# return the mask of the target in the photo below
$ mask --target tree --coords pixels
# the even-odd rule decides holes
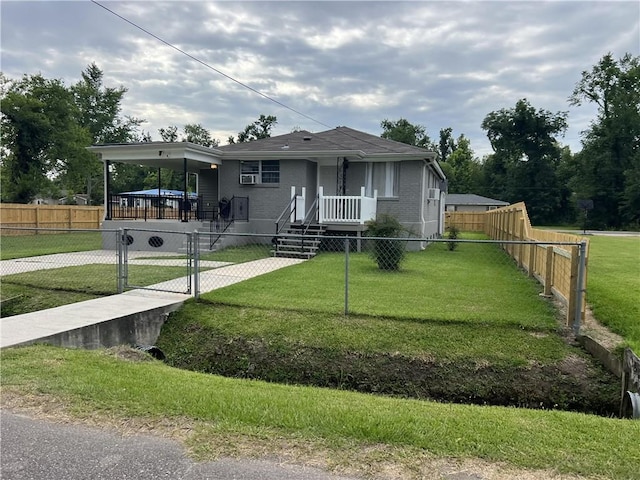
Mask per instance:
[[[219,141],[211,136],[210,132],[206,129],[200,124],[187,124],[184,128],[184,141],[193,143],[212,148],[219,145]]]
[[[446,162],[450,154],[452,154],[456,149],[456,144],[453,138],[452,133],[452,127],[448,127],[440,130],[440,134],[438,146],[438,160],[443,163]]]
[[[462,133],[455,142],[451,138],[451,144],[456,146],[449,155],[446,162],[442,163],[442,168],[448,180],[448,193],[475,193],[478,189],[481,182],[481,165],[474,156],[474,153],[470,146],[470,142]]]
[[[232,144],[237,143],[242,143],[270,137],[272,128],[277,124],[277,118],[271,115],[267,116],[261,114],[258,120],[246,126],[242,132],[239,132],[236,141],[231,135],[228,139],[228,143]]]
[[[81,80],[70,88],[79,111],[78,124],[89,131],[91,136],[90,144],[119,143],[128,143],[139,139],[138,128],[144,120],[121,115],[121,104],[127,90],[124,86],[114,87],[106,87],[103,82],[104,73],[95,63],[91,63],[81,74]],[[101,162],[92,154],[86,152],[68,160],[61,179],[67,189],[77,192],[86,192],[94,203],[100,203],[102,199],[103,172]],[[118,164],[113,167],[115,176],[118,170],[125,167]]]
[[[426,128],[421,125],[414,125],[405,119],[401,117],[398,121],[391,121],[386,119],[381,122],[381,128],[384,130],[380,137],[387,139],[396,141],[410,145],[427,148],[431,150],[435,150],[434,146],[426,132]]]
[[[577,106],[587,103],[595,103],[598,108],[598,115],[584,134],[582,142],[583,149],[578,156],[578,167],[573,185],[579,197],[592,199],[595,207],[590,214],[592,225],[598,228],[619,228],[625,225],[638,225],[640,221],[640,58],[627,54],[616,61],[609,52],[589,71],[583,71],[582,76],[569,99],[570,104]]]
[[[73,100],[73,96],[60,80],[47,80],[39,74],[25,77],[15,82],[3,78],[2,96],[0,106],[2,115],[1,122],[3,137],[2,172],[2,199],[9,202],[28,203],[39,193],[51,189],[51,177],[65,168],[68,159],[86,155],[85,147],[90,144],[90,136],[87,130],[78,124],[79,111]]]
[[[537,110],[525,99],[520,99],[512,109],[503,109],[489,113],[482,122],[482,128],[486,131],[494,152],[485,163],[485,183],[489,194],[510,202],[525,201],[532,223],[545,223],[555,221],[561,214],[561,190],[556,173],[561,154],[561,148],[555,136],[563,134],[567,127],[567,112],[553,113],[542,109]]]

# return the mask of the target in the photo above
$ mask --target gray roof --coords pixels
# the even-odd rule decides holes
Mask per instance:
[[[217,147],[222,152],[271,152],[276,151],[305,152],[322,151],[326,152],[361,151],[366,155],[379,154],[409,154],[430,156],[434,154],[426,149],[383,138],[346,127],[336,127],[338,128],[316,133],[312,133],[304,130],[278,136],[242,143],[233,144]]]
[[[474,194],[447,194],[445,202],[446,205],[468,205],[491,206],[506,206],[510,203],[499,200],[493,199]]]

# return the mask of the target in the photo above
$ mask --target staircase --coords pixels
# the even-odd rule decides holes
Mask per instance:
[[[276,257],[299,258],[307,259],[311,258],[317,254],[323,236],[326,229],[326,225],[316,224],[305,225],[300,223],[291,223],[284,233],[280,233],[275,239],[275,249],[270,252]]]

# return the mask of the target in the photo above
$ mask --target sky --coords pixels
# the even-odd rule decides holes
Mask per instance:
[[[158,128],[199,123],[223,144],[262,114],[276,116],[278,122],[271,135],[287,134],[296,128],[316,132],[343,125],[376,135],[382,134],[381,121],[403,119],[424,127],[432,140],[438,140],[440,128],[452,127],[454,136],[465,134],[479,159],[492,150],[481,124],[486,115],[496,110],[513,108],[519,99],[526,98],[535,109],[568,113],[569,128],[560,142],[579,152],[581,134],[596,117],[595,105],[571,106],[568,100],[583,71],[588,71],[609,51],[617,59],[628,53],[640,56],[640,1],[524,1],[419,1],[397,2],[367,1],[221,1],[99,1],[0,1],[0,71],[10,79],[40,73],[45,77],[61,79],[69,86],[79,81],[81,72],[93,61],[104,73],[105,86],[127,88],[122,104],[122,113],[146,120],[141,128],[159,141]]]

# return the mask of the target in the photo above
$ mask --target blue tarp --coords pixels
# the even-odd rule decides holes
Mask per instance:
[[[156,196],[183,198],[185,192],[177,190],[161,189],[150,189],[141,191],[125,192],[118,194],[124,196],[151,196],[158,197]],[[192,199],[198,198],[196,193],[189,193],[188,197]]]

